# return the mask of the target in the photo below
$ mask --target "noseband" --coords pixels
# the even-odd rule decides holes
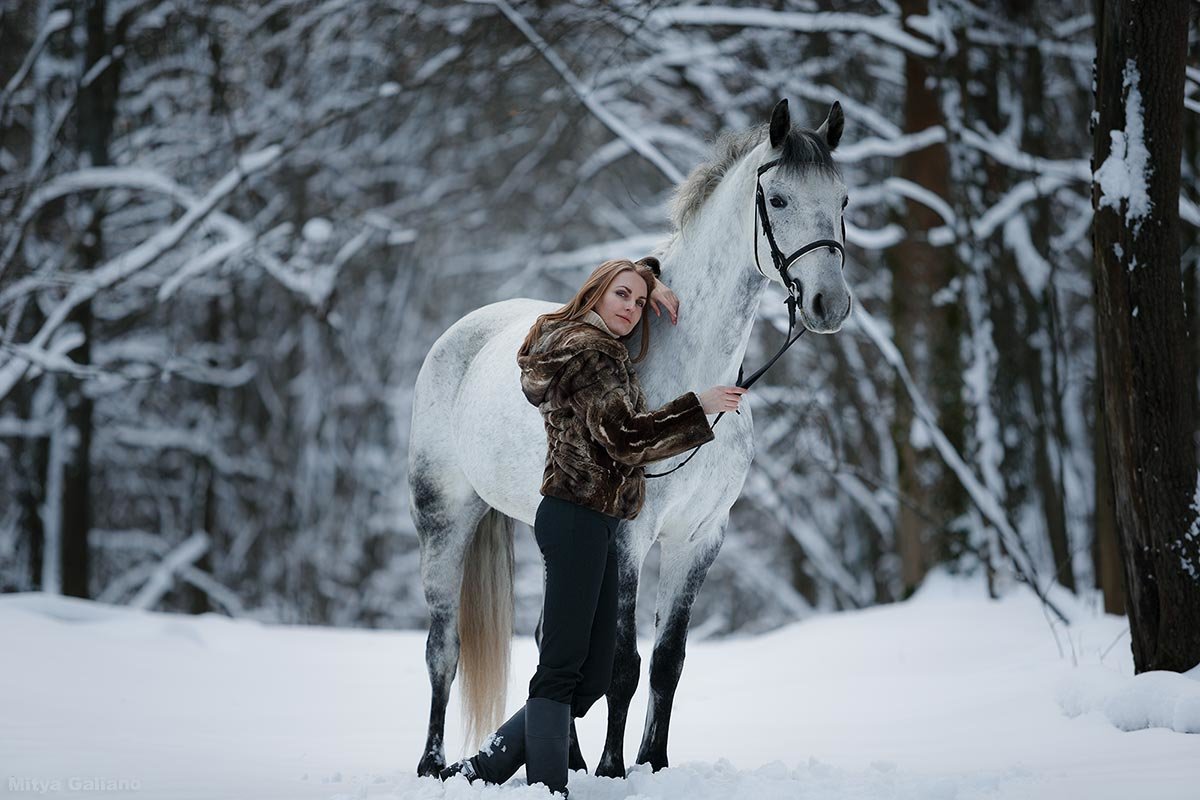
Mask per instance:
[[[747,389],[765,373],[788,348],[803,335],[806,329],[802,327],[799,333],[792,337],[796,322],[796,308],[802,298],[797,297],[799,282],[791,277],[788,272],[789,266],[805,255],[826,246],[838,252],[844,271],[845,251],[843,243],[833,239],[821,239],[810,242],[789,255],[785,255],[776,242],[769,218],[765,196],[761,183],[761,177],[765,171],[778,165],[782,160],[777,158],[763,164],[757,169],[754,232],[760,225],[769,245],[774,266],[790,295],[785,300],[789,314],[789,328],[786,342],[773,357],[744,381],[740,367],[736,386]],[[685,460],[668,471],[661,473],[644,473],[645,478],[664,477],[689,462],[703,444],[697,446]],[[766,278],[759,262],[757,237],[754,241],[755,267]],[[725,412],[721,411],[711,427],[715,427]],[[845,238],[845,224],[843,215],[841,226],[843,241]]]

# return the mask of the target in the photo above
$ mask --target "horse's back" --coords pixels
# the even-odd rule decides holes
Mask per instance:
[[[509,327],[523,325],[526,331],[538,315],[554,309],[558,306],[546,301],[524,298],[515,298],[486,305],[472,311],[455,322],[434,342],[419,371],[415,388],[414,414],[431,403],[450,402],[457,396],[461,384],[474,360],[493,338]],[[418,421],[414,415],[414,425]]]

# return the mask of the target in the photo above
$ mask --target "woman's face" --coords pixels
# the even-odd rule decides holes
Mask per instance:
[[[637,324],[642,314],[646,299],[646,281],[631,270],[626,270],[618,275],[610,285],[607,291],[595,308],[597,312],[611,331],[621,337],[630,333]]]

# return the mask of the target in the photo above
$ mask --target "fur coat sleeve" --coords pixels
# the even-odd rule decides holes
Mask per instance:
[[[604,448],[613,460],[632,466],[639,466],[679,454],[715,438],[697,395],[689,391],[652,411],[640,410],[627,384],[625,366],[599,350],[587,350],[569,362],[564,389],[567,400],[594,440]]]

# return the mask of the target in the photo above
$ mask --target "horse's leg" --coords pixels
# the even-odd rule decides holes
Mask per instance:
[[[620,548],[617,629],[613,671],[610,687],[607,693],[608,719],[606,740],[601,759],[595,771],[596,776],[622,778],[626,776],[623,745],[629,707],[639,681],[641,660],[637,647],[636,606],[641,570],[650,544],[638,541],[633,529],[626,522],[618,530]]]
[[[663,541],[659,583],[656,601],[656,638],[650,665],[650,695],[645,726],[636,764],[649,763],[655,772],[668,766],[667,749],[668,730],[674,695],[682,672],[690,614],[695,598],[722,543],[728,519],[727,511],[715,521],[703,523],[691,541],[684,539]]]
[[[426,646],[426,661],[431,687],[431,702],[427,741],[417,768],[418,776],[435,775],[446,765],[444,747],[445,714],[451,688],[458,666],[460,644],[458,630],[460,595],[466,546],[487,507],[478,496],[450,497],[427,472],[410,475],[414,519],[417,525],[421,549],[421,578],[431,621]]]

